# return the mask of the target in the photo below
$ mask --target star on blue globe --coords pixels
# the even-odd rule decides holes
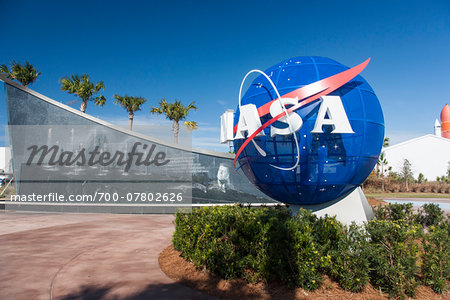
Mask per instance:
[[[303,124],[298,131],[288,135],[276,135],[271,137],[270,126],[264,129],[264,135],[254,137],[255,144],[250,142],[237,158],[238,171],[243,172],[255,186],[267,195],[278,201],[289,204],[302,205],[319,204],[343,198],[363,183],[375,166],[383,143],[385,127],[382,110],[378,99],[373,90],[363,77],[359,75],[327,95],[340,97],[349,122],[354,133],[332,133],[333,126],[323,124],[322,133],[312,133],[321,103],[321,99],[309,103],[294,111],[303,119]],[[349,68],[332,59],[313,56],[289,58],[265,70],[265,74],[272,80],[281,96],[307,85],[340,73]],[[258,108],[277,98],[276,92],[266,77],[261,75],[252,82],[241,100],[241,105],[254,104]],[[234,139],[234,147],[237,152],[248,136],[243,139]],[[267,122],[273,117],[269,114],[261,117],[261,125]],[[271,125],[281,128],[287,124],[276,121]],[[239,106],[235,115],[234,124],[239,123]],[[288,170],[292,166],[296,167]]]

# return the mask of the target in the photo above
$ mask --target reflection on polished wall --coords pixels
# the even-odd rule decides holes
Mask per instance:
[[[13,160],[13,169],[16,180],[16,194],[21,195],[57,193],[63,195],[74,195],[107,193],[116,195],[117,201],[104,201],[104,207],[92,209],[85,209],[89,205],[79,206],[76,211],[131,212],[170,212],[176,210],[168,204],[158,211],[151,205],[158,204],[154,201],[136,199],[130,200],[130,193],[142,193],[154,197],[156,193],[182,195],[182,200],[177,199],[174,203],[188,206],[192,203],[260,202],[275,202],[256,189],[243,174],[234,170],[232,156],[225,153],[191,149],[189,145],[180,146],[117,127],[73,109],[5,79],[6,100],[8,111],[8,121]],[[58,206],[58,211],[69,211],[73,206]],[[31,209],[28,202],[20,205],[24,209]],[[49,205],[39,209],[46,210],[56,209]],[[120,204],[128,209],[118,211]]]

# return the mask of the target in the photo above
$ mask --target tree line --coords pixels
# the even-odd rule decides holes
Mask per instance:
[[[392,171],[392,168],[387,160],[383,150],[377,160],[375,168],[363,184],[364,187],[375,188],[379,184],[383,193],[386,189],[386,184],[390,183],[390,181],[403,182],[406,191],[409,192],[411,184],[416,184],[414,183],[423,184],[428,182],[423,173],[419,173],[417,179],[414,178],[413,165],[408,159],[404,158],[397,172]],[[446,183],[450,182],[450,162],[449,160],[446,174],[441,176],[437,176],[436,181],[438,183]],[[383,141],[383,148],[389,147],[390,141],[388,137],[385,137]]]
[[[106,102],[106,97],[100,94],[106,89],[103,81],[95,82],[90,79],[89,75],[85,74],[80,75],[76,74],[71,75],[63,77],[59,81],[62,90],[75,95],[81,100],[80,111],[86,114],[87,104],[92,101],[95,105],[104,106]],[[191,110],[196,110],[195,101],[186,106],[182,104],[178,99],[170,103],[164,98],[159,101],[158,106],[151,108],[150,113],[153,114],[163,115],[173,122],[174,142],[178,143],[179,126],[180,121],[186,120]],[[16,80],[25,87],[27,87],[35,82],[41,73],[31,65],[28,61],[23,64],[12,61],[9,68],[6,64],[0,65],[0,73],[6,74],[8,78]],[[135,112],[141,110],[143,104],[148,101],[143,97],[114,94],[114,103],[118,104],[128,112],[129,124],[129,130],[132,130],[134,117]],[[193,121],[185,121],[184,124],[189,130],[197,129],[198,125]]]

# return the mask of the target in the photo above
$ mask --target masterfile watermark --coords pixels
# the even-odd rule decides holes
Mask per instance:
[[[192,201],[192,167],[195,157],[189,150],[190,146],[185,139],[185,145],[179,146],[152,136],[148,137],[138,133],[130,133],[96,124],[86,125],[43,125],[37,126],[19,125],[9,126],[9,132],[12,139],[11,145],[14,158],[12,163],[15,171],[15,190],[17,195],[9,198],[4,204],[15,210],[36,210],[66,212],[76,211],[85,212],[155,213],[175,212],[178,206],[190,207]],[[147,129],[169,139],[173,134],[170,127],[157,126]]]
[[[184,194],[181,192],[145,192],[147,193],[139,192],[131,192],[123,194],[107,192],[95,192],[95,194],[70,194],[68,195],[51,192],[47,194],[37,194],[35,193],[23,195],[16,194],[10,196],[10,202],[46,202],[50,203],[65,202],[76,202],[83,203],[81,202],[94,203],[124,202],[133,203],[157,203],[157,202],[170,204],[176,202],[181,202],[186,199]]]
[[[84,147],[77,152],[71,151],[60,151],[60,147],[57,145],[50,146],[46,145],[39,146],[34,144],[26,149],[30,152],[27,160],[26,165],[30,165],[33,163],[40,166],[48,158],[46,165],[53,166],[57,165],[62,166],[70,166],[74,165],[81,166],[93,166],[97,164],[101,166],[108,166],[114,164],[118,166],[125,166],[123,171],[128,172],[133,163],[135,156],[135,166],[149,166],[153,164],[156,166],[163,166],[170,162],[166,157],[166,153],[160,150],[154,154],[156,146],[155,144],[150,145],[139,142],[135,142],[130,152],[126,153],[116,150],[114,154],[108,151],[100,151],[100,147],[96,145],[93,150],[88,152]]]

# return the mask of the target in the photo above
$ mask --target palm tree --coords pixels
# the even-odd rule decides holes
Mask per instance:
[[[384,155],[384,152],[381,152],[376,164],[376,176],[381,179],[382,190],[384,193],[385,189],[385,179],[384,175],[385,171],[385,167],[387,167],[388,163],[388,162]],[[382,149],[383,148],[387,148],[390,144],[390,139],[386,136],[383,141]],[[392,170],[392,167],[389,167],[388,170]],[[379,168],[381,165],[381,173],[379,169]]]
[[[96,105],[102,106],[106,103],[106,98],[102,95],[94,98],[93,95],[98,93],[101,89],[105,89],[103,81],[99,81],[99,82],[95,84],[90,81],[89,75],[85,74],[81,75],[81,77],[77,75],[71,75],[71,77],[66,76],[60,79],[61,89],[62,91],[66,91],[70,94],[74,94],[81,98],[82,102],[80,108],[81,112],[85,113],[88,101],[94,101]]]
[[[20,82],[23,86],[27,87],[34,82],[41,73],[34,68],[28,61],[23,65],[20,64],[12,60],[11,65],[11,70],[3,63],[0,67],[0,73],[5,73],[9,78],[14,79]]]
[[[126,109],[129,115],[129,130],[132,130],[133,120],[135,111],[139,111],[141,110],[141,106],[146,102],[146,99],[142,97],[120,96],[116,94],[115,96],[114,94],[115,102],[116,104],[120,104],[122,107]]]
[[[190,110],[192,109],[196,110],[198,108],[193,104],[196,102],[193,102],[187,106],[184,106],[180,101],[176,100],[174,101],[176,102],[168,103],[165,99],[161,99],[159,103],[159,107],[152,107],[150,112],[153,114],[165,114],[166,118],[173,121],[174,141],[178,144],[179,121],[184,120],[188,115]],[[193,121],[185,121],[184,124],[189,130],[197,129],[197,123]]]
[[[384,157],[384,153],[382,152],[379,157],[376,164],[376,173],[377,177],[383,177],[384,175],[383,171],[383,167],[388,164],[387,160]],[[389,146],[390,144],[390,139],[387,137],[385,137],[383,141],[382,149],[383,148],[385,148]],[[380,175],[379,168],[380,164],[382,167],[382,171]]]
[[[401,178],[405,180],[406,191],[409,192],[409,187],[408,182],[413,176],[412,166],[408,159],[404,159],[403,162],[400,172]]]

